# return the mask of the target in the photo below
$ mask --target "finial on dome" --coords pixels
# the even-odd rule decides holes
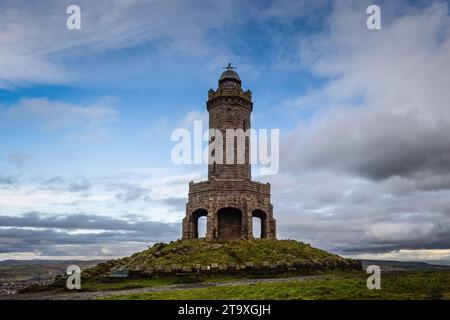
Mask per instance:
[[[229,62],[227,66],[222,69],[230,70],[235,69],[236,69],[236,68],[232,66],[231,62]]]

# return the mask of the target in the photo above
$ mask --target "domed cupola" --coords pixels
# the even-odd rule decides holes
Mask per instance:
[[[239,76],[235,70],[234,71],[235,68],[231,66],[230,62],[227,67],[224,68],[227,69],[223,72],[219,80],[219,86],[222,85],[222,84],[226,86],[230,85],[231,86],[235,86],[235,83],[239,84],[239,87],[241,84],[241,80]]]

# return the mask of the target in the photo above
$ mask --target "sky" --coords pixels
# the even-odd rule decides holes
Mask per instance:
[[[280,130],[280,169],[277,175],[253,176],[255,180],[271,183],[278,238],[299,240],[346,257],[419,261],[450,264],[450,37],[449,1],[280,1],[206,1],[201,0],[141,1],[134,0],[88,1],[0,1],[0,259],[107,259],[129,255],[156,242],[168,242],[180,238],[189,182],[207,179],[206,165],[174,165],[170,157],[174,142],[169,138],[176,128],[191,128],[194,120],[207,120],[206,103],[208,89],[216,87],[224,66],[231,61],[242,79],[244,88],[253,91],[252,127]],[[81,7],[81,30],[68,30],[66,9],[71,3]],[[368,30],[366,7],[376,3],[381,9],[381,30]]]

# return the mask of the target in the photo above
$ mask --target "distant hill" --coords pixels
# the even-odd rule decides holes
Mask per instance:
[[[79,260],[5,260],[0,262],[0,282],[14,282],[18,281],[41,280],[52,279],[57,275],[61,275],[65,273],[69,265],[78,265],[82,270],[96,265],[104,260],[93,260],[89,261]]]
[[[424,270],[424,269],[443,270],[450,270],[450,266],[446,265],[440,265],[432,264],[425,262],[401,261],[379,260],[374,260],[360,259],[363,265],[363,268],[366,269],[370,265],[376,265],[385,270],[402,270],[415,269],[415,270],[419,269]]]

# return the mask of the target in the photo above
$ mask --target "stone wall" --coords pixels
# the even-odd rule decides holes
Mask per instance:
[[[183,221],[183,239],[190,239],[196,237],[197,219],[194,214],[203,208],[207,213],[207,227],[206,238],[212,240],[249,239],[253,239],[253,216],[261,217],[255,215],[255,211],[264,212],[262,231],[264,237],[269,238],[275,238],[276,232],[276,223],[272,212],[273,208],[270,202],[270,184],[263,184],[251,181],[223,181],[209,180],[211,181],[190,184],[189,201],[186,207],[187,214]],[[240,230],[236,231],[236,224],[220,224],[219,213],[223,208],[233,208],[240,211],[242,220],[240,224]],[[224,228],[228,230],[220,231]]]
[[[162,276],[185,275],[210,275],[214,274],[233,275],[252,275],[283,274],[291,272],[301,274],[308,274],[320,271],[328,271],[332,270],[347,271],[363,271],[362,263],[358,260],[348,259],[344,259],[341,261],[329,261],[325,260],[320,262],[300,261],[292,263],[287,263],[283,261],[279,261],[275,263],[264,262],[257,264],[250,262],[239,264],[222,264],[214,263],[206,265],[197,264],[181,265],[176,264],[163,266],[159,265],[150,268],[142,269],[129,270],[130,277],[149,277]]]

